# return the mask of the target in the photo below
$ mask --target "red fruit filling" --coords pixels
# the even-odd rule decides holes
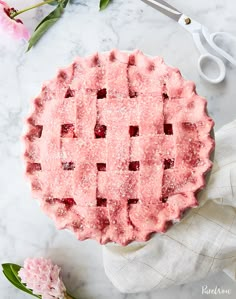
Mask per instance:
[[[138,93],[134,91],[130,90],[129,93],[129,97],[132,98],[136,98],[138,95]]]
[[[95,138],[105,138],[106,136],[106,127],[107,126],[103,125],[96,124],[94,131],[95,135]]]
[[[66,98],[74,97],[75,92],[73,91],[75,90],[71,90],[70,87],[69,87],[66,92],[65,97]]]
[[[74,138],[76,137],[75,133],[74,129],[75,131],[74,125],[72,124],[63,124],[61,127],[61,137],[64,138]]]
[[[131,126],[130,125],[129,130],[130,137],[134,137],[139,136],[139,127],[137,126]]]
[[[129,165],[129,170],[132,171],[138,171],[140,169],[140,165],[139,161],[132,161],[134,162],[130,162]]]
[[[97,206],[106,207],[107,205],[107,199],[105,198],[97,198]]]
[[[167,93],[163,93],[162,96],[163,100],[165,100],[169,99],[169,95],[168,97]]]
[[[133,204],[137,204],[138,203],[138,199],[128,199],[128,205]]]
[[[66,208],[69,209],[74,205],[76,204],[73,198],[64,198],[60,201],[64,204],[65,204]]]
[[[165,159],[164,162],[164,169],[169,169],[174,167],[174,159]]]
[[[100,171],[106,171],[106,164],[104,163],[97,163],[97,170]]]
[[[164,133],[167,135],[173,135],[173,129],[172,124],[164,124]]]
[[[105,89],[100,89],[102,90],[98,90],[97,95],[97,99],[101,99],[106,98],[107,94],[107,90]]]
[[[163,203],[166,203],[168,199],[168,197],[162,197],[161,200]]]
[[[73,162],[62,162],[62,166],[63,170],[74,170],[75,166]]]

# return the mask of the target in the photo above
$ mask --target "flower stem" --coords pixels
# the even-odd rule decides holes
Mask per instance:
[[[12,19],[21,14],[32,9],[42,6],[46,4],[48,4],[56,1],[54,0],[46,0],[44,1],[39,3],[24,9],[19,11],[17,11],[11,14],[11,17]]]

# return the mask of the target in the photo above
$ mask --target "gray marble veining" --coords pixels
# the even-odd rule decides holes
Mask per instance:
[[[27,256],[39,256],[52,257],[54,261],[63,266],[63,272],[65,283],[74,295],[82,299],[106,299],[110,298],[119,299],[152,299],[161,298],[168,299],[173,298],[192,299],[205,298],[235,298],[236,290],[236,284],[223,273],[187,285],[177,286],[153,293],[128,295],[119,293],[107,279],[103,270],[101,248],[98,244],[92,241],[79,242],[71,235],[64,231],[57,231],[51,221],[40,210],[37,204],[30,195],[29,187],[26,183],[23,176],[23,166],[21,160],[21,149],[20,138],[23,126],[23,120],[29,111],[30,101],[39,91],[43,81],[52,78],[59,67],[67,65],[78,55],[87,55],[97,51],[104,51],[116,48],[127,50],[138,48],[147,54],[163,56],[166,62],[179,68],[185,77],[196,82],[198,93],[208,99],[208,108],[210,115],[214,118],[217,129],[236,117],[236,69],[228,64],[226,81],[216,86],[205,82],[199,77],[196,66],[197,60],[199,55],[189,34],[179,27],[175,23],[138,0],[113,0],[113,4],[106,10],[98,13],[98,0],[74,0],[61,19],[43,38],[38,45],[29,52],[25,53],[26,45],[22,42],[17,42],[1,37],[0,42],[0,100],[1,104],[0,115],[0,163],[1,167],[0,176],[1,195],[0,202],[0,261],[21,263]],[[181,0],[170,0],[169,2],[205,25],[212,31],[224,30],[236,34],[236,1],[212,0],[185,1]],[[21,299],[29,297],[17,291],[0,274],[0,299]],[[32,30],[45,13],[52,8],[48,6],[25,14],[24,19],[26,25]],[[225,289],[231,289],[232,295],[201,295],[201,289],[204,284],[214,288],[216,285]],[[18,8],[23,7],[37,1],[26,1],[20,0]],[[9,4],[18,3],[13,0]]]

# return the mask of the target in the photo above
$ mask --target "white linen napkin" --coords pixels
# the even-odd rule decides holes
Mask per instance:
[[[201,196],[199,207],[192,209],[184,218],[181,222],[175,225],[164,234],[156,234],[150,241],[143,243],[133,243],[125,247],[111,244],[103,246],[103,256],[104,266],[106,274],[115,287],[122,292],[129,293],[143,292],[185,283],[192,281],[201,279],[211,274],[224,270],[232,279],[236,280],[236,120],[225,126],[216,133],[216,148],[214,165],[209,183],[207,187]]]

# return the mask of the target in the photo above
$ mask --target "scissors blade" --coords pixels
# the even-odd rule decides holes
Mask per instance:
[[[149,5],[167,16],[171,18],[177,22],[178,22],[180,18],[182,15],[182,13],[172,6],[170,5],[166,2],[162,0],[141,0],[145,3]]]

